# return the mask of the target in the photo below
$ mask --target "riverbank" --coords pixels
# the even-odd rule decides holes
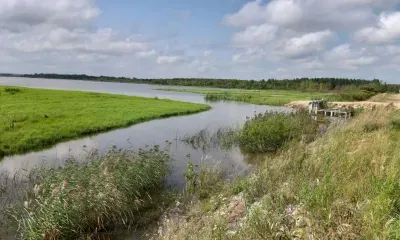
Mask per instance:
[[[390,105],[397,109],[400,109],[400,95],[398,94],[389,94],[385,93],[383,94],[379,94],[373,97],[367,101],[359,101],[345,102],[347,101],[339,102],[328,102],[328,106],[330,107],[337,108],[352,108],[357,109],[361,108],[366,109],[371,109],[375,107],[386,107]],[[284,105],[287,107],[293,108],[297,109],[302,108],[307,108],[309,104],[309,101],[293,101]]]
[[[265,162],[249,177],[243,177],[228,183],[215,179],[215,172],[209,171],[208,178],[203,176],[202,189],[212,189],[212,194],[202,194],[203,198],[197,198],[172,208],[161,221],[155,239],[310,239],[400,239],[400,233],[400,156],[397,150],[400,146],[400,112],[390,107],[365,111],[345,125],[331,127],[327,134],[310,143],[299,142],[291,144],[274,156],[266,156]]]
[[[283,106],[293,101],[329,98],[334,95],[333,93],[323,92],[305,92],[286,90],[244,90],[222,89],[188,89],[166,88],[160,88],[156,90],[166,91],[187,92],[205,95],[205,99],[211,101],[221,101],[221,100],[245,102],[260,105]]]
[[[34,89],[22,87],[9,87],[1,86],[0,91],[0,158],[7,155],[23,153],[34,150],[38,150],[48,147],[65,140],[82,137],[155,119],[195,113],[210,109],[208,105],[182,102],[153,98],[147,98],[89,92]]]

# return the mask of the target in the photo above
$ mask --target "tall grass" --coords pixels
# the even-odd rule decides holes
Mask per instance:
[[[295,141],[312,142],[319,134],[319,123],[311,119],[307,111],[300,111],[288,113],[284,112],[268,111],[262,114],[257,114],[253,117],[247,120],[243,126],[239,126],[234,128],[230,127],[223,127],[212,133],[209,129],[204,129],[193,135],[185,135],[182,140],[185,143],[195,149],[200,149],[206,152],[215,149],[230,150],[234,147],[240,147],[241,151],[246,154],[259,153],[275,152],[286,144]]]
[[[144,211],[159,197],[171,158],[169,154],[156,148],[136,151],[128,150],[112,150],[106,154],[94,152],[82,161],[77,159],[70,159],[65,166],[57,169],[41,167],[35,170],[32,182],[33,186],[27,193],[23,206],[15,207],[12,214],[18,223],[22,239],[72,239],[83,238],[93,233],[110,230],[122,226],[128,227],[138,223],[144,215]]]
[[[259,114],[248,120],[244,125],[240,132],[239,137],[240,146],[248,152],[264,152],[275,151],[287,143],[294,140],[308,139],[314,137],[318,131],[318,122],[311,120],[307,112],[303,111],[288,113],[276,112],[270,111],[263,114]]]

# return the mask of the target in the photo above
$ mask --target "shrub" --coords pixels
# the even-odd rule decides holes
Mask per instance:
[[[354,91],[341,93],[338,95],[332,97],[334,98],[330,100],[343,101],[363,101],[367,100],[375,95],[375,93],[373,92],[361,90],[359,91]]]
[[[56,169],[44,168],[37,169],[33,182],[34,188],[28,192],[24,207],[18,210],[14,210],[14,215],[20,226],[20,232],[23,239],[77,239],[93,232],[105,230],[122,225],[126,225],[140,221],[141,210],[146,208],[152,201],[152,197],[163,185],[164,178],[168,171],[168,164],[170,160],[170,155],[155,148],[140,151],[120,150],[112,150],[106,154],[93,153],[84,161],[69,160],[64,167]]]
[[[400,120],[399,118],[395,118],[390,121],[390,122],[392,129],[399,130],[400,130]]]
[[[264,152],[275,151],[286,143],[294,139],[300,140],[304,137],[308,138],[315,135],[317,132],[318,126],[317,122],[311,120],[307,112],[303,111],[293,113],[271,112],[272,111],[257,115],[246,122],[241,131],[239,137],[240,146],[245,150],[249,152]]]
[[[20,88],[10,87],[6,87],[4,90],[5,92],[14,95],[12,94],[20,93],[22,90]]]
[[[372,123],[368,122],[369,123],[365,123],[363,126],[364,133],[365,132],[371,132],[379,130],[382,126],[380,124],[376,123]]]

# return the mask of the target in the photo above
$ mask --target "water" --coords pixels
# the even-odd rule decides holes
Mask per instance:
[[[61,165],[70,155],[77,156],[82,155],[93,149],[104,151],[114,145],[119,148],[144,148],[148,146],[158,145],[162,148],[168,145],[166,141],[172,141],[171,152],[174,158],[171,175],[167,181],[174,189],[183,189],[185,184],[182,172],[186,170],[188,161],[201,164],[219,162],[226,167],[239,171],[245,170],[249,164],[245,161],[246,157],[239,149],[233,149],[229,152],[218,149],[212,149],[206,153],[201,150],[195,149],[178,140],[186,134],[195,134],[206,128],[212,131],[225,126],[233,126],[244,123],[247,116],[252,116],[257,113],[273,110],[284,111],[288,108],[256,105],[236,102],[205,102],[203,95],[181,92],[159,91],[155,89],[161,86],[119,83],[42,79],[10,78],[0,77],[0,85],[26,86],[27,87],[53,89],[88,91],[149,97],[155,97],[197,103],[207,103],[213,108],[208,111],[192,115],[175,117],[159,120],[155,120],[85,138],[61,143],[46,150],[8,157],[4,158],[0,163],[0,171],[7,171],[12,173],[24,169],[28,170],[39,164]]]
[[[94,136],[61,143],[47,150],[4,158],[0,163],[0,170],[14,172],[22,168],[27,169],[42,163],[61,164],[70,155],[79,156],[94,148],[103,151],[114,145],[120,148],[143,148],[147,146],[160,145],[162,149],[167,145],[166,141],[172,141],[171,152],[174,156],[173,171],[168,183],[177,188],[182,188],[184,184],[182,173],[185,169],[189,160],[186,155],[190,154],[190,161],[195,163],[220,162],[227,166],[239,169],[244,169],[248,165],[244,160],[245,156],[237,148],[227,153],[216,148],[206,154],[202,151],[191,148],[178,140],[186,134],[194,134],[206,128],[212,131],[224,126],[232,126],[241,124],[246,120],[246,116],[251,116],[256,112],[264,112],[268,110],[286,110],[286,108],[265,106],[234,102],[205,102],[203,95],[181,92],[162,91],[154,90],[161,86],[134,84],[81,81],[44,79],[10,78],[0,78],[0,85],[24,86],[38,88],[72,90],[88,91],[149,97],[156,97],[196,103],[205,103],[213,106],[211,110],[197,114],[152,121],[104,133]]]

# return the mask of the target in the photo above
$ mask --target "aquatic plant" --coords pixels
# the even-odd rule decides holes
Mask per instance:
[[[307,112],[303,111],[289,113],[270,111],[263,114],[257,114],[246,122],[240,131],[239,138],[240,147],[249,152],[264,152],[275,151],[287,143],[295,139],[298,140],[302,140],[310,141],[318,132],[318,123],[310,119],[310,117]]]
[[[27,193],[23,204],[12,209],[12,215],[19,225],[19,231],[23,239],[75,239],[122,226],[128,227],[140,222],[144,211],[161,195],[164,179],[168,171],[171,158],[168,152],[162,151],[156,148],[136,151],[111,149],[107,154],[102,154],[96,151],[92,152],[84,159],[69,159],[65,166],[56,169],[52,168],[42,167],[35,169],[31,188]]]

